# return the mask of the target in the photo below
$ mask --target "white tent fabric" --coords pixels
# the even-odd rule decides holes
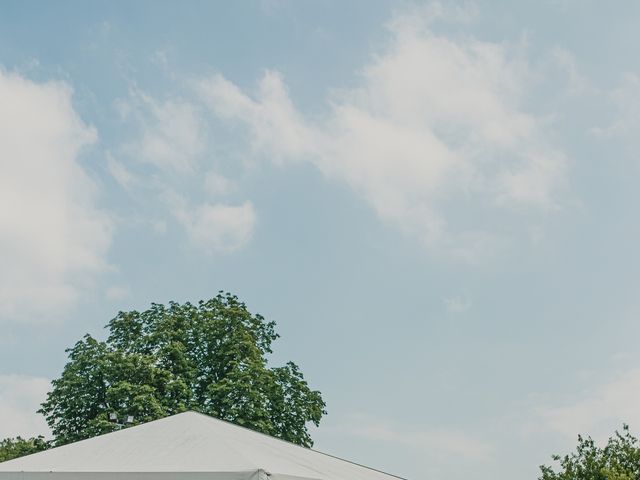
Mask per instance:
[[[400,478],[284,441],[195,412],[186,412],[180,414],[9,461],[0,464],[0,480],[392,480]]]

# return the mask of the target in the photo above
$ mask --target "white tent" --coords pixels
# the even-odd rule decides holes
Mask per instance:
[[[5,462],[0,464],[0,480],[393,480],[397,477],[287,442],[198,413],[188,412],[169,417]]]

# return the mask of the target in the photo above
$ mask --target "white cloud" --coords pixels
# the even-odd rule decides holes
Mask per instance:
[[[206,174],[204,182],[205,184],[205,190],[212,195],[224,195],[232,192],[235,188],[234,182],[226,177],[214,171],[211,171]]]
[[[198,247],[209,253],[220,252],[232,252],[245,246],[249,241],[252,235],[256,220],[255,212],[252,203],[247,201],[240,205],[213,204],[205,203],[195,207],[189,206],[182,197],[174,196],[173,201],[173,212],[176,218],[184,227],[192,243]]]
[[[50,387],[50,381],[45,378],[22,375],[0,375],[0,439],[17,436],[28,437],[42,435],[49,437],[50,431],[42,415],[36,413],[42,402],[46,399],[46,395]]]
[[[534,425],[527,425],[526,430],[544,430],[557,432],[571,439],[575,439],[577,434],[591,435],[595,438],[602,440],[611,435],[615,429],[621,428],[623,422],[637,428],[640,424],[640,368],[635,368],[621,374],[609,382],[593,386],[581,393],[578,400],[560,405],[552,405],[540,406],[534,409],[535,416],[539,421]]]
[[[96,141],[96,131],[83,123],[72,106],[70,86],[62,83],[35,83],[21,76],[0,70],[0,183],[0,249],[3,258],[0,270],[0,319],[50,319],[74,304],[81,290],[94,276],[107,268],[106,255],[111,240],[111,222],[107,215],[95,206],[96,186],[78,161],[79,152]]]
[[[444,456],[460,457],[470,461],[488,461],[493,457],[494,447],[484,438],[479,438],[467,432],[460,431],[450,427],[446,428],[420,429],[406,427],[388,422],[366,415],[353,415],[345,421],[340,429],[343,433],[371,440],[386,442],[393,444],[395,448],[408,448],[420,452],[424,455],[440,459]]]
[[[461,296],[454,296],[452,297],[448,297],[443,299],[444,304],[447,312],[454,314],[464,313],[470,309],[472,304],[468,298]]]
[[[139,91],[135,91],[128,102],[122,101],[118,103],[118,107],[124,118],[133,116],[141,130],[140,138],[126,147],[128,154],[135,160],[152,165],[170,174],[181,174],[193,172],[196,167],[196,163],[204,148],[203,127],[195,106],[189,102],[178,99],[169,99],[165,101],[159,101]]]
[[[120,285],[114,285],[107,288],[105,295],[109,300],[121,300],[131,295],[131,291],[128,286]]]
[[[593,92],[594,88],[589,81],[579,70],[577,62],[574,56],[567,50],[560,48],[555,48],[552,53],[552,60],[556,67],[565,75],[567,84],[566,89],[566,93],[571,96],[575,96]]]
[[[106,158],[107,166],[107,170],[120,186],[127,190],[128,190],[135,184],[137,180],[135,176],[131,171],[127,169],[123,163],[114,158],[112,154],[107,153]]]
[[[596,137],[607,138],[625,137],[631,138],[634,143],[638,137],[637,133],[640,129],[640,75],[629,73],[624,76],[619,86],[609,92],[608,97],[615,110],[615,120],[608,125],[600,127],[595,127],[590,130]]]
[[[341,179],[370,204],[382,219],[419,238],[430,247],[442,248],[458,256],[473,258],[494,247],[499,240],[490,229],[478,227],[470,211],[494,209],[515,213],[536,209],[544,211],[558,206],[557,196],[563,185],[567,162],[565,155],[545,140],[546,120],[527,112],[523,106],[533,77],[519,48],[467,38],[455,39],[437,35],[429,29],[429,23],[447,13],[440,7],[398,16],[390,24],[392,42],[361,71],[361,87],[335,92],[330,105],[330,113],[318,122],[309,121],[294,107],[280,73],[270,71],[265,73],[253,98],[219,74],[196,84],[200,96],[220,118],[239,121],[248,127],[253,152],[277,162],[309,161],[328,177]],[[470,208],[459,209],[461,203]]]
[[[246,122],[252,132],[252,139],[254,150],[267,152],[275,162],[294,159],[298,156],[313,153],[318,139],[314,137],[315,132],[307,126],[289,98],[288,94],[280,76],[277,72],[266,72],[259,85],[259,101],[254,101],[246,95],[235,85],[219,74],[197,83],[197,87],[204,101],[222,118],[231,119],[238,118]]]
[[[127,101],[119,101],[116,105],[124,119],[132,121],[136,138],[121,149],[118,161],[112,155],[107,158],[107,166],[110,173],[119,184],[136,195],[137,201],[167,206],[169,213],[185,231],[192,245],[208,253],[229,253],[245,246],[251,238],[256,219],[254,208],[250,200],[236,206],[219,200],[236,190],[235,182],[216,171],[214,161],[206,156],[209,145],[205,133],[205,122],[198,112],[198,106],[190,102],[176,98],[160,101],[136,89]],[[198,193],[216,197],[217,203],[195,200]],[[166,224],[156,222],[159,234],[166,230]],[[145,164],[144,173],[138,171]]]

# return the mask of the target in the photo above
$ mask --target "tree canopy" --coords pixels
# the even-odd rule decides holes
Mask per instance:
[[[630,433],[629,428],[626,424],[621,433],[616,431],[614,436],[610,438],[604,447],[598,447],[592,438],[579,436],[576,451],[563,456],[554,455],[553,460],[557,462],[559,467],[556,471],[550,466],[541,466],[541,475],[538,480],[635,480],[640,479],[640,447],[639,440]]]
[[[116,413],[120,418],[132,414],[135,423],[142,423],[188,410],[199,411],[307,447],[314,445],[306,425],[310,423],[318,425],[325,412],[325,404],[319,392],[309,387],[297,365],[293,361],[277,367],[268,366],[267,356],[272,353],[272,344],[278,337],[274,323],[249,312],[246,305],[230,294],[221,293],[211,299],[197,304],[172,302],[167,305],[154,304],[146,311],[121,312],[105,326],[110,334],[104,342],[87,335],[67,351],[69,360],[60,377],[52,381],[52,388],[40,410],[54,435],[54,444],[60,445],[111,431],[119,427],[109,420],[109,414]]]
[[[49,447],[49,443],[42,436],[25,439],[19,436],[14,438],[7,438],[0,441],[0,462],[8,461],[9,460],[41,451],[45,450]]]

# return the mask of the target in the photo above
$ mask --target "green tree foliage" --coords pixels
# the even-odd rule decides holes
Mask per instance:
[[[60,377],[52,382],[53,387],[41,409],[55,437],[55,444],[59,445],[108,432],[117,428],[107,417],[114,411],[118,416],[133,415],[137,424],[193,409],[309,448],[313,443],[307,428],[309,422],[318,425],[325,411],[325,404],[319,392],[310,389],[298,367],[291,362],[279,367],[268,367],[267,357],[272,351],[272,342],[278,338],[274,322],[267,322],[261,315],[254,315],[233,295],[220,293],[216,298],[196,304],[171,302],[168,306],[154,304],[146,311],[121,312],[108,323],[109,336],[103,343],[87,335],[67,351],[69,360]]]
[[[622,433],[616,431],[615,435],[609,439],[604,448],[598,447],[590,437],[585,438],[579,435],[576,451],[564,456],[554,455],[553,460],[559,463],[559,468],[555,470],[549,466],[540,466],[542,474],[539,480],[640,480],[640,447],[639,440],[630,433],[628,426],[624,425]]]
[[[0,462],[8,461],[9,460],[41,451],[46,450],[50,445],[42,436],[25,439],[19,436],[14,438],[8,438],[0,441]]]

